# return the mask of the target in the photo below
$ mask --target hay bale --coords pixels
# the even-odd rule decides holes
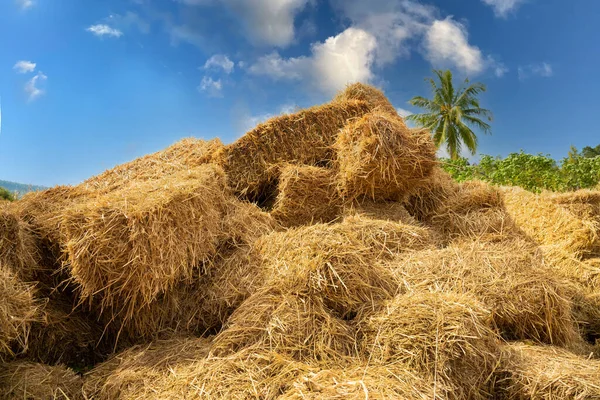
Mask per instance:
[[[311,166],[287,165],[282,167],[279,179],[277,199],[271,213],[276,220],[286,227],[291,227],[316,223],[324,223],[333,221],[341,215],[342,201],[337,191],[334,172],[329,169]]]
[[[225,147],[215,154],[214,159],[226,172],[229,184],[237,194],[252,201],[260,201],[272,195],[277,172],[272,166],[283,163],[301,164],[319,166],[328,164],[333,160],[334,156],[331,146],[334,142],[340,129],[349,121],[362,116],[371,110],[371,105],[360,101],[351,101],[347,102],[335,102],[306,109],[296,113],[276,117],[259,125],[232,144]]]
[[[600,222],[600,190],[577,190],[579,191],[564,193],[543,193],[543,196],[547,198],[554,203],[562,206],[579,218],[584,220],[591,219],[595,219]]]
[[[299,361],[322,360],[339,360],[356,354],[355,340],[356,341],[355,329],[327,306],[320,297],[285,292],[275,288],[269,288],[253,295],[240,305],[229,319],[221,332],[216,336],[211,352],[217,356],[227,356],[250,347],[269,349]]]
[[[586,219],[581,219],[543,196],[537,195],[515,187],[502,188],[504,195],[504,201],[506,209],[519,228],[545,248],[549,250],[554,248],[568,252],[579,259],[594,253],[598,244],[598,237],[594,221]]]
[[[372,112],[354,122],[348,124],[340,133],[334,145],[337,155],[338,179],[341,193],[348,199],[365,197],[373,199],[401,201],[414,189],[426,181],[436,164],[434,145],[428,132],[410,131],[399,117],[379,112]]]
[[[358,201],[345,205],[343,214],[346,216],[358,216],[378,220],[385,220],[395,222],[399,222],[410,225],[418,225],[418,221],[410,214],[402,203],[390,201],[379,201],[379,202],[368,200],[363,201]]]
[[[468,181],[460,184],[447,199],[442,207],[431,217],[430,221],[435,230],[441,233],[441,237],[446,242],[459,238],[470,238],[490,240],[501,240],[508,237],[520,236],[520,233],[504,208],[502,194],[499,189],[481,181]]]
[[[134,346],[122,352],[115,355],[103,363],[97,365],[90,371],[85,374],[83,388],[86,398],[101,399],[114,399],[147,398],[151,391],[155,390],[156,384],[166,376],[175,368],[180,368],[199,361],[207,357],[210,346],[211,340],[206,338],[189,338],[177,336],[166,340],[158,340],[147,345]]]
[[[0,263],[6,266],[13,268],[13,273],[17,274],[21,279],[28,281],[33,281],[38,274],[40,258],[32,227],[27,223],[19,219],[15,212],[8,207],[0,204]]]
[[[454,196],[459,189],[459,184],[452,179],[451,176],[439,167],[434,167],[429,177],[424,184],[413,190],[411,194],[404,203],[404,205],[409,213],[411,215],[419,221],[424,222],[430,221],[432,217],[440,213],[446,205],[450,198]]]
[[[0,399],[5,400],[74,400],[83,399],[82,390],[83,381],[75,372],[63,366],[51,366],[23,361],[17,361],[5,364],[0,364]]]
[[[68,267],[80,290],[82,299],[100,298],[103,308],[110,308],[113,315],[123,313],[125,319],[131,318],[137,310],[183,281],[192,282],[198,269],[216,253],[220,233],[220,224],[228,194],[222,169],[212,165],[204,165],[194,169],[155,180],[138,183],[134,181],[127,187],[64,211],[62,230],[67,242]]]
[[[364,304],[377,299],[388,298],[395,289],[392,277],[385,269],[374,265],[374,253],[379,253],[386,242],[380,244],[381,248],[374,250],[363,243],[357,232],[357,227],[350,224],[317,224],[310,226],[294,228],[287,231],[274,233],[263,237],[257,241],[256,247],[263,260],[263,272],[266,276],[265,286],[280,289],[285,292],[291,292],[324,299],[326,305],[343,317],[353,314]]]
[[[101,340],[103,336],[103,328],[89,315],[79,310],[74,309],[66,299],[61,300],[50,298],[40,312],[40,320],[31,324],[27,350],[26,355],[28,359],[50,365],[63,364],[73,368],[82,369],[95,364],[104,358],[111,350]]]
[[[358,82],[353,84],[348,85],[344,90],[340,92],[334,97],[333,101],[336,102],[361,101],[371,105],[373,111],[377,111],[386,112],[397,117],[397,111],[381,90],[373,86]]]
[[[600,361],[592,360],[577,356],[563,349],[550,346],[533,346],[520,343],[514,343],[504,347],[502,354],[502,360],[498,374],[504,379],[501,383],[502,387],[498,394],[499,399],[531,399],[535,400],[558,399],[595,399],[600,398]]]
[[[467,399],[490,398],[493,388],[490,378],[497,364],[497,346],[495,333],[489,328],[490,312],[471,296],[452,293],[432,293],[424,292],[397,296],[393,299],[384,301],[379,310],[373,312],[367,308],[366,314],[361,319],[362,353],[372,364],[385,365],[398,362],[407,365],[408,369],[432,377],[435,383],[446,388],[442,393],[443,398]]]
[[[38,316],[38,305],[34,299],[32,286],[19,281],[17,277],[0,263],[0,361],[4,354],[9,355],[13,355],[13,345],[16,344],[20,350],[26,348],[28,335],[31,323],[37,320]]]
[[[187,170],[192,169],[204,164],[210,163],[213,155],[216,151],[223,147],[222,142],[217,138],[207,141],[194,138],[186,138],[179,141],[165,149],[158,152],[141,157],[130,162],[119,165],[112,169],[106,171],[83,182],[80,186],[97,194],[105,194],[128,186],[130,181],[142,182],[155,179]]]
[[[305,374],[295,381],[292,388],[277,399],[288,400],[347,399],[361,400],[368,399],[400,399],[411,400],[440,399],[445,398],[440,394],[447,390],[438,383],[436,386],[432,380],[414,372],[404,365],[395,363],[384,366],[362,365],[356,365],[346,368],[339,368],[323,369]]]
[[[530,340],[569,347],[577,345],[579,337],[572,314],[572,303],[569,297],[570,287],[545,265],[543,259],[527,241],[515,239],[511,241],[492,242],[470,241],[457,242],[444,249],[405,253],[387,265],[393,271],[400,285],[399,292],[407,292],[428,290],[451,292],[473,296],[492,312],[492,321],[494,328],[507,340]]]
[[[434,236],[430,230],[424,227],[386,220],[380,220],[368,218],[361,216],[350,216],[344,218],[343,222],[336,229],[352,231],[369,250],[372,255],[377,259],[382,259],[389,258],[408,251],[418,251],[435,248],[435,243]]]
[[[289,389],[292,382],[300,376],[311,370],[309,366],[292,360],[279,354],[262,349],[251,348],[225,357],[206,356],[210,344],[208,339],[180,339],[154,343],[149,347],[131,349],[96,367],[86,375],[85,392],[88,397],[100,400],[124,399],[189,399],[202,398],[235,399],[249,398],[274,399]]]

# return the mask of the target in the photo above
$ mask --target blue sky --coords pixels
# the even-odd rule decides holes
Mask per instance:
[[[561,0],[99,0],[1,0],[0,5],[0,93],[2,104],[2,130],[0,134],[0,179],[43,185],[74,184],[115,165],[163,148],[183,137],[219,138],[230,143],[260,121],[273,115],[326,101],[348,82],[362,81],[381,86],[398,109],[416,112],[406,101],[416,95],[429,95],[424,78],[431,75],[431,68],[451,68],[456,76],[484,82],[488,88],[482,99],[483,105],[494,112],[493,135],[480,138],[480,153],[501,155],[520,150],[548,153],[557,158],[565,156],[571,144],[580,147],[600,144],[595,118],[599,108],[600,81],[595,77],[600,67],[597,26],[600,19],[600,1],[580,0],[568,3]]]

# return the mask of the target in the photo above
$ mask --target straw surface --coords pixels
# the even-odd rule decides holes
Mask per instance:
[[[63,366],[51,366],[23,361],[17,361],[5,364],[0,364],[0,399],[5,400],[75,400],[84,399],[82,391],[83,380],[75,372]]]
[[[339,170],[338,178],[340,191],[347,199],[366,198],[401,201],[413,190],[426,181],[436,164],[434,146],[430,136],[427,132],[409,130],[400,117],[380,112],[373,112],[346,126],[341,132],[334,145],[337,155],[336,165]]]
[[[386,97],[384,93],[379,89],[367,84],[357,82],[349,85],[342,91],[337,94],[334,98],[333,102],[345,102],[354,100],[366,102],[367,104],[371,105],[373,111],[379,111],[388,113],[392,115],[397,115],[396,109]]]

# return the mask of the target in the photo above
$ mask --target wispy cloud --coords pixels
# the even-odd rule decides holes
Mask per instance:
[[[36,99],[45,94],[45,90],[43,90],[40,86],[44,84],[47,80],[47,76],[41,72],[38,72],[35,76],[28,81],[25,86],[25,92],[27,93],[29,102]]]
[[[486,4],[492,7],[496,15],[500,17],[507,17],[509,13],[514,11],[526,0],[481,0]]]
[[[118,29],[110,27],[109,25],[103,24],[97,24],[89,27],[85,30],[99,37],[105,37],[103,36],[114,37],[118,38],[123,35],[123,32]]]
[[[23,9],[27,9],[31,8],[35,4],[33,0],[17,0],[18,5]]]
[[[518,76],[520,80],[525,80],[532,77],[543,77],[548,78],[554,76],[554,71],[552,65],[546,62],[531,64],[524,66],[519,66],[518,71]]]
[[[231,74],[234,69],[234,63],[229,59],[227,55],[219,54],[215,54],[207,60],[204,65],[204,69],[221,69],[227,74]]]
[[[202,80],[200,85],[198,86],[198,90],[206,93],[210,97],[223,97],[222,91],[223,85],[222,81],[220,79],[214,80],[211,77],[205,76]]]
[[[397,108],[397,112],[401,117],[405,118],[413,114],[414,113],[410,111],[402,108]]]
[[[16,63],[13,67],[14,70],[18,73],[24,74],[26,73],[30,73],[34,71],[36,67],[36,63],[29,61],[21,60]]]

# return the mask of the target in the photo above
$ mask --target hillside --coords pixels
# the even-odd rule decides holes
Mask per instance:
[[[46,187],[35,185],[30,185],[24,184],[8,181],[0,180],[0,187],[6,188],[8,190],[12,192],[18,192],[19,194],[23,194],[32,191],[37,191],[46,189]]]

